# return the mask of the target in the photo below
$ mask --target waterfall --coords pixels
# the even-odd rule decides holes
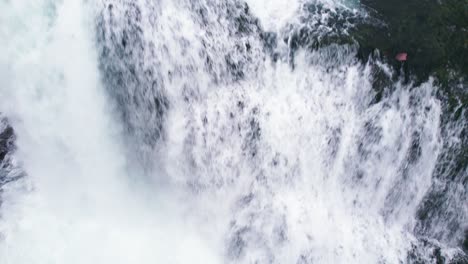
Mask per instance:
[[[0,244],[0,264],[47,263],[425,263],[456,260],[464,254],[459,245],[467,226],[466,183],[468,169],[449,162],[463,156],[467,120],[448,116],[446,104],[432,78],[419,85],[395,77],[395,70],[379,57],[373,55],[366,61],[358,60],[358,45],[342,41],[354,24],[367,19],[367,14],[353,3],[334,0],[289,1],[219,0],[119,0],[81,1],[25,0],[0,3],[0,40],[4,45],[0,60]],[[455,170],[458,174],[456,180],[450,180]],[[455,190],[448,197],[443,191]]]

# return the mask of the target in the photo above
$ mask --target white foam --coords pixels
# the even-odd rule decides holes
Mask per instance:
[[[0,110],[8,115],[17,134],[18,151],[15,155],[28,175],[24,180],[5,186],[2,208],[0,251],[0,264],[52,263],[218,263],[215,256],[205,243],[180,216],[176,217],[176,205],[164,206],[164,199],[145,198],[142,194],[146,192],[143,187],[134,189],[130,178],[139,176],[128,174],[120,140],[120,127],[116,125],[99,78],[95,44],[93,40],[94,15],[89,6],[80,1],[71,0],[60,3],[49,1],[24,1],[2,2],[1,9],[2,23],[0,27],[2,40],[6,45],[0,63],[9,73],[6,79],[2,80]]]
[[[276,32],[280,30],[296,16],[303,1],[301,0],[246,0],[247,3],[251,9],[252,13],[259,18],[261,23],[265,30],[270,31]]]

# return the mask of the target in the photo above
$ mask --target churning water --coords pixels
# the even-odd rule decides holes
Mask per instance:
[[[355,20],[366,19],[366,14],[349,3],[336,0],[301,1],[273,0],[126,0],[0,1],[0,113],[0,176],[1,196],[0,219],[0,264],[167,263],[429,263],[444,260],[448,263],[464,252],[459,247],[467,225],[466,168],[458,170],[460,180],[444,181],[450,170],[448,150],[455,151],[466,123],[444,121],[444,103],[436,94],[437,89],[431,80],[416,87],[391,78],[393,70],[375,57],[364,63],[356,59],[357,45],[315,44],[329,37],[345,35]],[[440,185],[454,186],[424,222],[418,216]]]

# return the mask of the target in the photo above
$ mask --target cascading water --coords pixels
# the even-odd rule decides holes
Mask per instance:
[[[354,4],[335,1],[311,1],[169,0],[33,1],[0,2],[0,36],[4,51],[0,56],[0,182],[1,190],[0,225],[0,264],[39,263],[433,263],[465,261],[460,245],[467,227],[467,168],[450,163],[466,144],[466,119],[445,117],[445,108],[432,79],[416,87],[392,78],[393,70],[374,55],[365,63],[357,60],[357,45],[336,42],[355,22],[368,19],[364,11],[351,8]]]

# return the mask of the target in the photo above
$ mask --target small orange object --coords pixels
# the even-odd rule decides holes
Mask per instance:
[[[396,60],[400,61],[403,62],[401,61],[406,61],[407,59],[407,53],[398,53],[396,56]]]

